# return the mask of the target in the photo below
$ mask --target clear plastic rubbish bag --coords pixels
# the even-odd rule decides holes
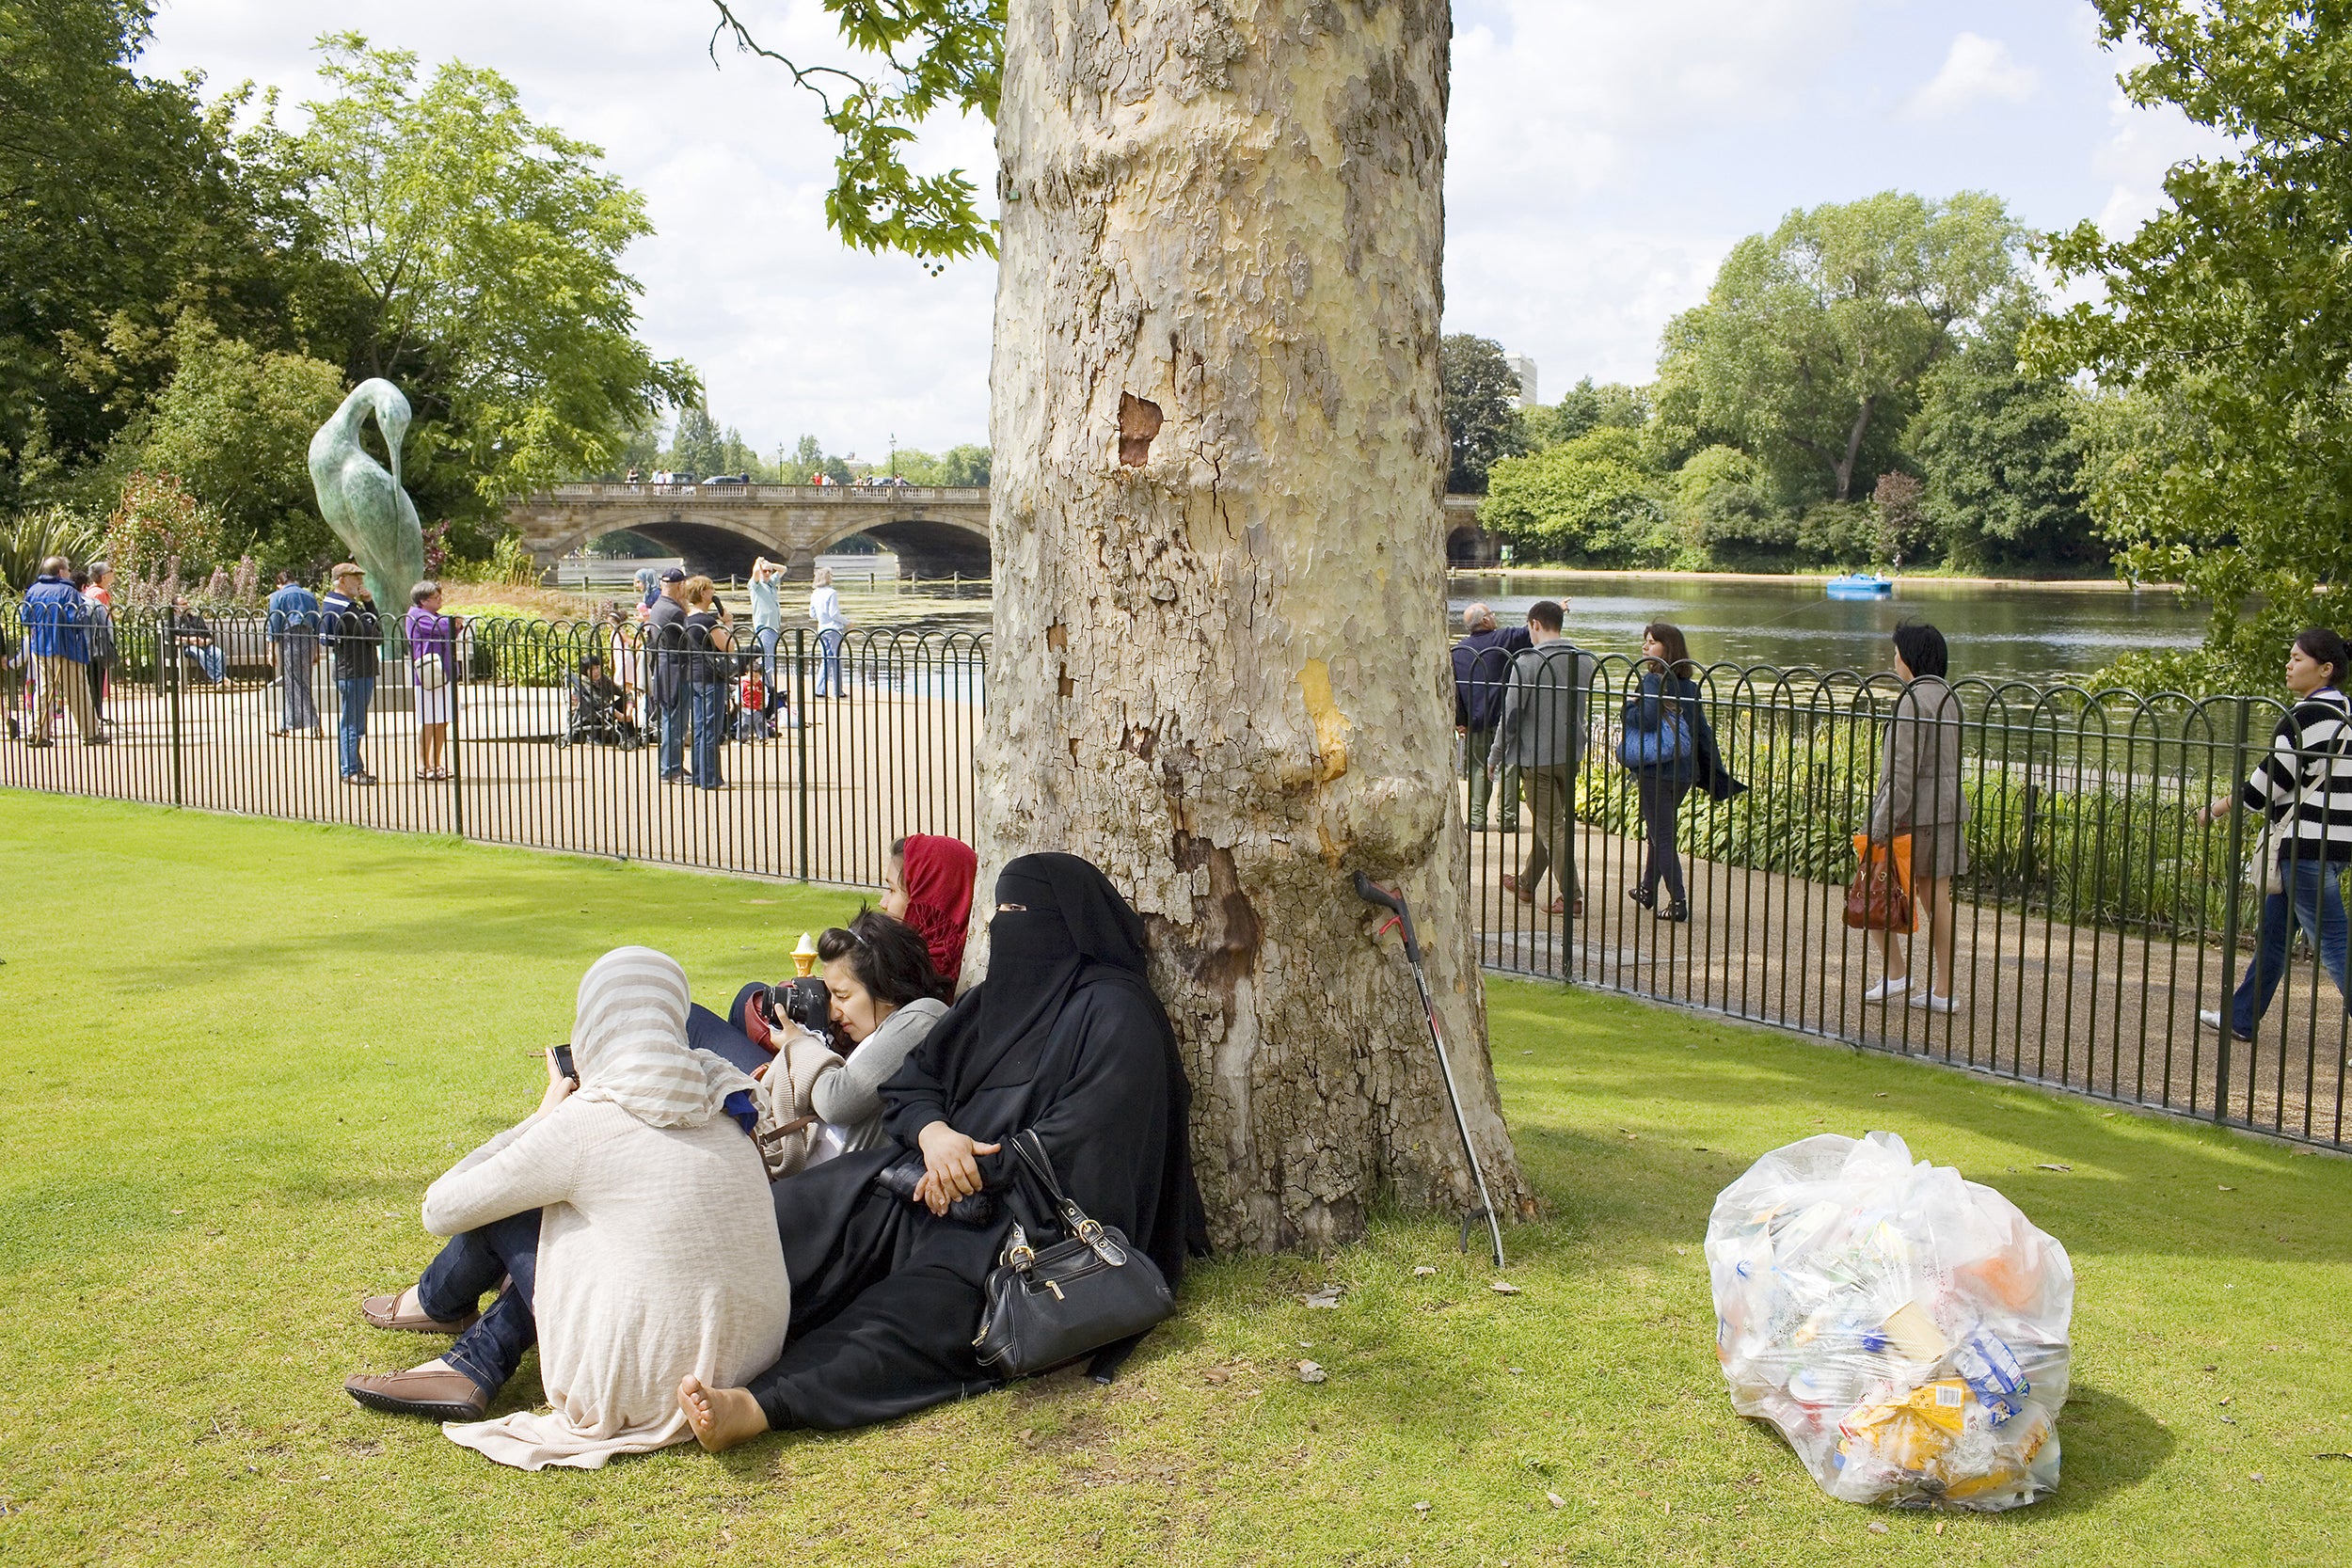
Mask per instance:
[[[1861,1140],[1826,1133],[1767,1153],[1716,1198],[1705,1243],[1718,1320],[1718,1351],[1736,1411],[1776,1427],[1827,1493],[1849,1502],[1997,1511],[2029,1504],[2056,1489],[2061,1458],[2056,1420],[2067,1396],[2074,1278],[2067,1252],[1998,1192],[1912,1157],[1901,1137],[1877,1132]]]

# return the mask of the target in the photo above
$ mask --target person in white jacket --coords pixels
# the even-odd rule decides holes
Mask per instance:
[[[454,1241],[413,1291],[362,1303],[362,1312],[378,1326],[448,1332],[467,1326],[480,1295],[497,1282],[498,1227],[536,1211],[534,1259],[509,1287],[536,1328],[548,1412],[450,1421],[443,1429],[453,1441],[516,1468],[598,1467],[615,1454],[645,1451],[692,1438],[675,1391],[687,1375],[734,1384],[773,1362],[786,1341],[790,1294],[763,1164],[750,1132],[753,1081],[721,1058],[687,1047],[688,980],[675,959],[644,947],[608,952],[581,979],[571,1050],[579,1086],[554,1071],[538,1111],[463,1159],[426,1192],[424,1227]],[[345,1386],[361,1403],[393,1412],[480,1418],[493,1392],[471,1378],[461,1348],[405,1373],[352,1379]]]

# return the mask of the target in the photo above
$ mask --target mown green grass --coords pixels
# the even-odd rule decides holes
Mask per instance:
[[[1339,1257],[1225,1259],[1193,1275],[1183,1312],[1109,1390],[1062,1376],[859,1434],[774,1436],[717,1460],[687,1448],[587,1473],[518,1474],[346,1400],[341,1378],[429,1354],[433,1342],[365,1329],[352,1302],[411,1277],[434,1246],[417,1225],[419,1193],[459,1151],[530,1106],[540,1067],[524,1053],[564,1036],[578,972],[607,944],[648,941],[678,956],[707,1001],[775,966],[802,929],[853,908],[856,896],[467,846],[0,794],[0,1559],[8,1562],[504,1563],[1843,1563],[2344,1562],[2352,1461],[2312,1457],[2352,1449],[2344,1305],[2352,1298],[2352,1163],[1556,988],[1492,986],[1495,1053],[1519,1148],[1549,1217],[1510,1230],[1512,1297],[1439,1218],[1390,1218]],[[2081,1282],[2062,1492],[2045,1505],[1994,1518],[1892,1515],[1830,1502],[1772,1435],[1732,1416],[1716,1369],[1701,1240],[1711,1196],[1762,1150],[1817,1131],[1877,1129],[2006,1192],[2071,1248]],[[1300,1295],[1325,1281],[1347,1287],[1337,1309],[1308,1309]],[[1296,1381],[1302,1356],[1329,1369],[1320,1386]],[[530,1364],[508,1402],[537,1397]]]

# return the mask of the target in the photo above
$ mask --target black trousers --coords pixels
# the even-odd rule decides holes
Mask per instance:
[[[1645,770],[1635,774],[1646,845],[1639,887],[1645,893],[1654,893],[1662,880],[1671,899],[1677,903],[1687,902],[1685,881],[1677,841],[1679,809],[1692,784],[1661,770]]]

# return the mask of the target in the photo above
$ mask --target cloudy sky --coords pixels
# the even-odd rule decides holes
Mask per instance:
[[[1456,0],[1448,188],[1447,329],[1492,337],[1537,360],[1547,401],[1584,375],[1646,380],[1666,319],[1699,300],[1729,245],[1794,209],[1899,187],[1935,197],[1970,187],[2001,194],[2025,223],[2053,228],[2089,217],[2125,230],[2157,205],[2164,168],[2208,144],[2178,118],[2128,109],[2081,0]],[[647,196],[658,232],[628,258],[644,287],[643,334],[660,355],[687,357],[704,374],[713,413],[767,451],[811,432],[834,451],[878,458],[890,442],[932,449],[984,439],[993,265],[964,262],[933,278],[909,260],[848,253],[822,227],[833,150],[812,104],[773,66],[723,51],[711,63],[708,0],[411,0],[394,8],[350,0],[163,0],[147,71],[202,70],[216,88],[248,78],[282,87],[290,103],[316,94],[310,45],[319,33],[350,28],[434,62],[457,56],[514,79],[533,116],[603,146],[615,170]],[[737,8],[771,45],[806,60],[839,57],[818,0],[739,0]],[[923,162],[987,173],[988,128],[967,123],[929,136]]]

